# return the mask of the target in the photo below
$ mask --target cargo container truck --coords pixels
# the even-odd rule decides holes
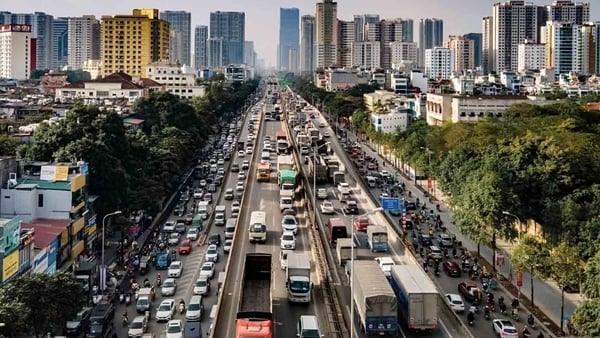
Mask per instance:
[[[309,256],[305,253],[299,253],[289,252],[287,258],[286,286],[288,297],[289,302],[308,303],[311,301],[311,297],[312,283],[310,277],[310,269],[311,271]]]
[[[236,329],[235,338],[244,338],[248,337],[259,338],[273,338],[273,324],[272,301],[271,287],[272,271],[272,258],[271,254],[263,253],[247,253],[245,259],[242,280],[242,286],[235,323]]]
[[[436,329],[438,325],[438,300],[440,296],[435,286],[427,274],[418,265],[396,265],[391,267],[391,274],[390,283],[395,293],[398,300],[398,314],[400,322],[407,327],[409,331],[428,331]]]

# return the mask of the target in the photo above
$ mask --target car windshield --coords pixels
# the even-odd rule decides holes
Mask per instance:
[[[217,250],[213,249],[209,249],[207,250],[208,254],[216,254],[217,252]]]
[[[287,224],[296,224],[296,222],[294,218],[287,217],[285,218],[284,219],[284,223]]]
[[[294,239],[293,235],[284,235],[283,234],[282,239],[286,241],[290,241],[294,240]]]
[[[203,267],[202,265],[202,270],[207,271],[211,271],[212,269],[213,268],[209,265],[204,265]]]
[[[134,329],[138,329],[143,328],[143,323],[140,321],[135,321],[131,323],[130,328]]]
[[[159,311],[169,311],[171,308],[169,304],[161,304],[159,308]]]
[[[517,333],[517,330],[515,328],[511,327],[506,327],[502,330],[506,333],[512,334]]]
[[[463,304],[462,301],[458,300],[454,299],[456,300],[452,300],[452,304],[458,305],[462,305]]]
[[[174,282],[172,281],[165,281],[163,284],[164,287],[170,287],[174,286]]]
[[[167,333],[177,333],[181,332],[181,329],[179,325],[169,325],[168,330],[167,328]]]
[[[194,304],[189,304],[188,309],[186,310],[191,311],[196,311],[200,310],[200,305],[197,303],[192,303]]]
[[[199,280],[198,282],[197,280],[196,286],[203,287],[207,285],[207,281],[203,280]]]

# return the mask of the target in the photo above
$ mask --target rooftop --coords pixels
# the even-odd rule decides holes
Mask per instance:
[[[34,247],[39,249],[47,247],[57,236],[67,228],[71,221],[72,220],[41,219],[36,219],[28,223],[26,222],[21,222],[21,229],[35,229],[34,243]]]
[[[15,186],[15,189],[25,190],[29,190],[37,187],[37,188],[45,190],[58,190],[71,191],[71,181],[49,181],[36,179],[26,178],[21,178],[17,180],[17,186]]]

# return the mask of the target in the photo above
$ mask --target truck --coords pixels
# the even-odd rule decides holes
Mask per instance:
[[[295,166],[294,165],[294,160],[292,156],[290,155],[281,155],[277,157],[277,169],[278,171],[285,170],[294,170]]]
[[[147,311],[151,311],[152,301],[154,300],[155,296],[155,292],[153,288],[142,288],[138,290],[138,295],[136,303],[136,311],[143,314]]]
[[[97,278],[97,265],[87,261],[83,261],[79,263],[79,267],[75,269],[73,273],[76,280],[81,283],[86,294],[90,294],[91,286]]]
[[[407,327],[409,331],[428,331],[436,329],[438,324],[438,311],[437,313],[439,295],[434,284],[426,273],[418,265],[395,265],[391,267],[391,277],[389,282],[398,300],[398,307],[399,321]]]
[[[277,154],[281,155],[282,154],[288,154],[289,152],[289,144],[287,140],[288,139],[277,139]]]
[[[345,182],[345,173],[346,172],[337,170],[338,171],[333,171],[332,177],[333,183],[336,187],[339,183]]]
[[[305,146],[309,146],[310,144],[310,139],[308,135],[304,133],[298,133],[298,134],[296,137],[296,141],[299,147],[304,145]]]
[[[100,303],[95,306],[92,311],[90,315],[90,324],[89,331],[86,336],[88,338],[105,338],[109,336],[112,331],[113,327],[113,323],[115,315],[115,309],[112,303]]]
[[[343,266],[345,262],[352,259],[352,246],[356,247],[353,238],[338,238],[336,245],[336,250],[338,258],[338,265]],[[354,250],[354,259],[356,259],[356,250]]]
[[[398,332],[398,323],[397,319],[398,307],[398,303],[397,298],[388,280],[379,266],[374,260],[359,260],[353,262],[353,266],[351,270],[351,276],[354,287],[353,301],[360,320],[361,328],[365,335],[386,335],[395,336]],[[437,311],[437,306],[433,309]]]
[[[278,171],[278,184],[280,188],[285,184],[291,184],[294,188],[296,185],[296,172],[293,170],[285,169]]]
[[[333,217],[328,220],[327,225],[327,235],[328,239],[332,244],[336,244],[337,240],[341,238],[348,238],[348,234],[346,225],[343,219],[338,217]]]
[[[257,182],[268,182],[270,181],[271,173],[271,168],[270,164],[266,163],[259,163],[256,170],[257,174],[256,173],[257,178]]]
[[[245,257],[241,291],[236,318],[235,338],[253,337],[258,338],[273,338],[273,324],[272,301],[271,287],[272,271],[272,255],[267,253],[248,253]]]
[[[312,284],[310,276],[310,271],[311,269],[309,257],[306,253],[298,253],[290,252],[288,254],[287,261],[286,284],[288,299],[290,302],[305,303],[309,303],[311,300],[311,294]]]
[[[308,171],[309,177],[314,177],[317,183],[328,183],[328,174],[327,167],[322,157],[318,156],[316,158],[311,156],[312,157],[308,157]]]
[[[367,237],[368,245],[372,252],[388,252],[388,234],[386,226],[376,225],[371,225],[367,227]]]

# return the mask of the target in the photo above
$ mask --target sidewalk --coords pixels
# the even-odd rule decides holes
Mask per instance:
[[[552,282],[533,278],[534,298],[534,304],[556,325],[560,327],[561,290]],[[417,185],[414,179],[413,172],[409,172],[410,178],[401,168],[401,164],[399,160],[394,158],[393,155],[389,155],[385,158],[386,162],[386,169],[396,168],[397,173],[391,170],[393,174],[398,174],[415,197],[420,197],[424,200],[427,200],[422,191],[427,190],[427,181],[418,181],[425,183],[425,186]],[[504,255],[504,260],[503,264],[496,264],[496,268],[500,274],[506,278],[516,287],[516,273],[511,264],[510,259],[510,255],[511,243],[497,238],[497,245],[496,255]],[[441,204],[442,208],[440,216],[450,232],[456,234],[457,240],[461,241],[466,248],[473,252],[477,252],[477,244],[470,239],[460,233],[456,227],[451,221],[451,210],[443,204],[443,198]],[[576,308],[581,296],[577,294],[571,294],[565,293],[565,306],[564,311],[565,329],[566,327],[566,319],[570,317]],[[531,277],[529,273],[525,271],[523,273],[523,284],[520,290],[521,296],[530,300],[531,294]],[[489,247],[481,244],[479,248],[481,256],[491,265],[493,261],[493,250]],[[380,154],[380,158],[384,158],[381,152],[382,149],[376,145],[362,144],[368,145],[373,152]],[[434,196],[439,197],[443,196],[443,193],[436,187]],[[355,138],[356,136],[351,130],[348,134]]]

